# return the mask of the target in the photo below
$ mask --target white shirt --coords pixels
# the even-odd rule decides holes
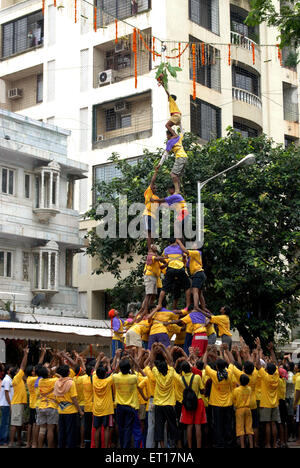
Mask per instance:
[[[0,406],[9,406],[7,401],[6,398],[5,391],[9,391],[10,400],[12,400],[13,394],[14,392],[12,384],[12,380],[10,376],[8,375],[6,375],[3,380],[1,385],[0,394]]]

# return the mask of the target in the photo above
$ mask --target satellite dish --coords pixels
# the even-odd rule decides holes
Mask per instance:
[[[41,304],[45,302],[46,298],[45,294],[43,293],[38,293],[38,294],[34,296],[31,302],[31,304],[33,307],[37,307],[41,305]]]

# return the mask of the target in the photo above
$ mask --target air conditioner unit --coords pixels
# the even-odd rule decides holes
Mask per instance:
[[[115,53],[120,53],[126,51],[130,50],[129,49],[128,44],[126,42],[122,41],[118,41],[118,42],[115,46]]]
[[[98,80],[99,86],[101,86],[113,83],[115,80],[115,74],[114,70],[105,70],[107,71],[103,71],[98,74]]]
[[[124,101],[120,101],[116,103],[114,107],[114,112],[117,113],[121,113],[128,112],[130,109],[130,104],[128,102]]]
[[[97,141],[103,141],[104,140],[104,136],[102,135],[98,135],[97,137]]]
[[[13,88],[9,90],[8,91],[8,98],[11,99],[18,99],[22,97],[23,93],[22,94],[22,89],[17,88]]]

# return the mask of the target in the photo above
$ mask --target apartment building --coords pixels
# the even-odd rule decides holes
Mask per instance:
[[[263,132],[285,145],[299,141],[299,100],[297,62],[294,52],[286,49],[280,58],[276,47],[278,31],[262,25],[253,29],[243,24],[250,8],[249,0],[98,0],[93,4],[82,0],[77,2],[76,11],[72,0],[56,0],[56,8],[53,2],[2,0],[0,12],[1,42],[0,85],[0,102],[2,108],[71,130],[69,153],[75,161],[89,163],[89,177],[76,183],[75,205],[82,214],[94,203],[92,187],[95,182],[108,181],[119,173],[113,164],[107,160],[114,151],[133,163],[143,152],[144,147],[150,150],[165,146],[165,122],[169,116],[166,96],[155,80],[155,68],[162,58],[147,51],[154,46],[159,55],[162,44],[167,47],[162,56],[173,56],[188,43],[196,43],[196,100],[193,99],[193,76],[191,47],[181,56],[180,63],[182,69],[177,80],[170,80],[170,91],[177,95],[182,112],[184,129],[195,133],[203,143],[226,134],[229,124],[246,136],[257,136]],[[99,276],[91,274],[95,267],[95,260],[81,255],[78,259],[77,277],[75,281],[81,294],[81,305],[92,319],[104,319],[110,304],[106,290],[112,287],[114,280],[110,273]],[[137,63],[133,51],[133,30],[135,26],[141,33],[137,38]],[[83,236],[92,224],[87,220],[82,220],[80,227]],[[170,59],[170,63],[179,65],[179,59]],[[135,87],[135,68],[137,73],[137,87]]]

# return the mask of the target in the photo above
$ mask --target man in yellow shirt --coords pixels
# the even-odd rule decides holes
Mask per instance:
[[[279,374],[277,366],[272,362],[267,363],[266,369],[261,367],[261,362],[259,357],[257,357],[256,366],[258,370],[258,374],[261,378],[261,388],[260,409],[259,414],[260,422],[265,425],[266,436],[265,447],[267,448],[271,448],[271,435],[273,440],[273,448],[276,448],[277,438],[277,423],[280,423],[279,404],[278,398]],[[273,356],[274,362],[276,362],[275,354],[270,346],[269,347]]]
[[[80,417],[84,417],[84,414],[78,403],[76,387],[75,383],[71,377],[69,377],[70,369],[68,365],[62,365],[57,369],[57,373],[60,377],[55,383],[54,390],[54,394],[58,403],[59,420],[58,423],[58,448],[76,448],[77,442],[77,418],[79,413]]]
[[[167,94],[168,98],[170,117],[169,121],[166,123],[166,127],[169,132],[174,136],[176,136],[176,134],[173,129],[174,125],[182,127],[181,126],[182,113],[176,103],[177,97],[176,95],[172,94],[169,93],[169,92],[163,84],[161,77],[159,77],[158,80],[158,84],[163,86],[163,88]]]
[[[236,435],[240,440],[240,444],[241,448],[245,448],[245,435],[247,435],[249,440],[249,447],[253,449],[253,437],[252,418],[250,406],[251,402],[251,395],[252,391],[249,384],[250,380],[246,374],[242,374],[239,379],[240,385],[233,390],[233,402],[236,412],[235,411],[236,423]]]
[[[39,427],[38,448],[43,448],[45,435],[47,434],[47,448],[55,448],[54,434],[58,421],[58,404],[53,392],[55,384],[59,377],[51,377],[48,369],[44,366],[39,370],[40,379],[38,383],[39,399],[39,409],[38,413],[37,424]]]
[[[229,349],[230,350],[231,350],[232,344],[232,334],[230,331],[230,308],[227,306],[223,306],[220,310],[220,314],[218,315],[214,315],[206,309],[202,312],[210,319],[211,324],[217,324],[219,333],[218,334],[222,341],[222,344],[227,344]]]
[[[24,408],[27,403],[27,395],[24,378],[25,378],[25,370],[27,363],[29,348],[25,347],[23,353],[24,353],[20,368],[13,379],[12,384],[14,392],[11,402],[11,419],[10,442],[9,447],[12,447],[14,443],[16,432],[17,434],[17,445],[20,446],[22,445],[21,438],[21,431],[23,423]]]
[[[159,166],[155,167],[155,172],[151,180],[150,184],[144,193],[145,203],[145,209],[143,213],[143,220],[145,228],[147,232],[147,241],[148,251],[150,250],[153,243],[153,239],[156,234],[156,213],[159,207],[159,204],[151,202],[151,198],[156,199],[160,198],[156,194],[156,184],[155,184],[159,167]]]
[[[232,369],[226,368],[227,362],[221,359],[217,359],[216,363],[216,370],[212,369],[207,363],[207,355],[209,348],[208,349],[203,357],[205,369],[205,377],[210,378],[212,382],[209,400],[209,404],[212,408],[213,424],[215,444],[217,448],[228,448],[232,446],[233,438],[233,422],[234,415],[232,395],[232,382],[233,376]]]
[[[147,314],[149,309],[156,297],[157,293],[157,284],[159,277],[160,279],[162,265],[168,266],[167,265],[164,257],[158,255],[158,251],[156,246],[152,244],[149,249],[144,270],[144,278],[145,294],[145,298],[142,305],[143,313]]]
[[[108,369],[101,364],[99,367],[99,361],[97,360],[94,373],[92,377],[93,383],[93,426],[95,429],[95,445],[98,449],[100,445],[100,432],[103,425],[104,429],[104,448],[108,448],[110,432],[112,425],[114,411],[113,394],[113,375],[108,376],[107,373]]]

